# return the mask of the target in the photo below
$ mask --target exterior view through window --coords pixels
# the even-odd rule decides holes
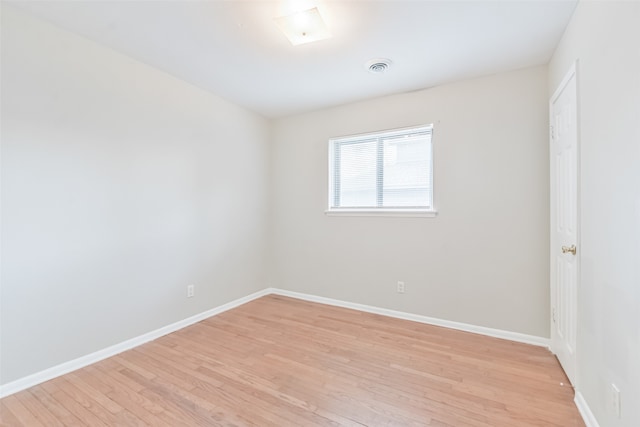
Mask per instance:
[[[432,124],[413,128],[401,129],[367,134],[350,137],[334,138],[329,141],[329,212],[350,211],[433,211],[432,158]]]

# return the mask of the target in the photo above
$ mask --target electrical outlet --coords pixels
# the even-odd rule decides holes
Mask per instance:
[[[401,281],[398,281],[397,284],[397,293],[405,293],[405,283]]]
[[[192,285],[188,285],[187,290],[187,297],[190,298],[194,296],[195,292],[195,287],[192,283]]]
[[[620,391],[616,385],[612,383],[610,387],[611,400],[611,404],[613,412],[618,419],[622,418],[621,417],[621,408]]]

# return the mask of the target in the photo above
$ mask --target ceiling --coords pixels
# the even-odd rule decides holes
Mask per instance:
[[[267,117],[274,118],[375,97],[421,89],[457,80],[548,63],[578,0],[425,1],[407,0],[367,1],[288,0],[318,6],[330,27],[333,38],[293,47],[275,25],[274,18],[286,13],[286,2],[269,0],[255,1],[232,0],[224,1],[20,1],[11,3],[59,26],[79,34],[209,91]],[[385,74],[370,74],[363,64],[376,57],[390,58],[394,63]]]

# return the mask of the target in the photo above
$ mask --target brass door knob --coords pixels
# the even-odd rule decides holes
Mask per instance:
[[[564,246],[562,246],[562,253],[570,253],[574,255],[576,255],[576,253],[577,249],[575,245],[571,245],[570,247]]]

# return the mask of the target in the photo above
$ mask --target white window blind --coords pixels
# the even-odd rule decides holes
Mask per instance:
[[[432,156],[432,125],[388,131],[350,137],[334,138],[329,141],[329,211],[352,210],[374,211],[379,210],[412,210],[433,211]]]

